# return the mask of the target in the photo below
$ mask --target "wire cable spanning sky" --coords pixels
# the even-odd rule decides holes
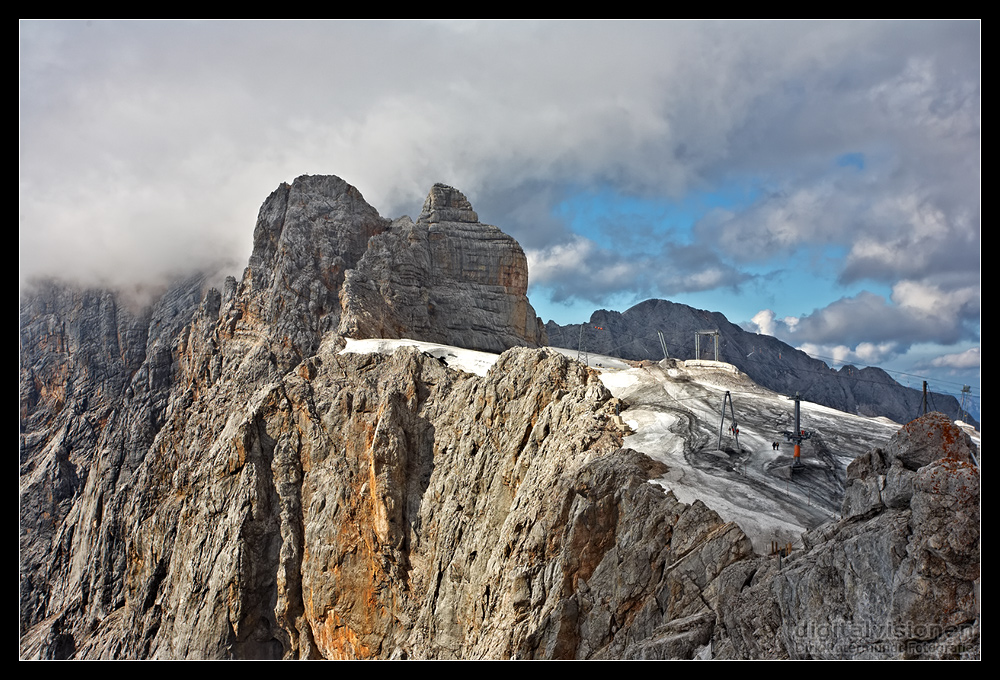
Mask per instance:
[[[416,216],[432,183],[445,182],[465,192],[481,217],[517,238],[529,256],[530,299],[544,320],[583,322],[595,308],[622,310],[646,298],[660,297],[725,314],[750,330],[772,334],[810,353],[979,385],[981,289],[981,26],[977,21],[833,22],[181,22],[20,22],[19,280],[52,275],[106,285],[150,284],[194,268],[218,266],[239,277],[249,254],[257,209],[274,187],[301,174],[335,174],[354,184],[385,217]]]

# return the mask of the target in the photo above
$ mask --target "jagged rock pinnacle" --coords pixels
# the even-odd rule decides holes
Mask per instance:
[[[454,222],[465,223],[478,223],[479,219],[471,204],[463,193],[456,189],[445,184],[437,183],[431,189],[426,199],[417,222],[422,223]]]

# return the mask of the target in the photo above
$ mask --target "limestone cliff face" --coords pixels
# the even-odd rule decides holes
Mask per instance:
[[[81,291],[46,284],[22,302],[20,338],[19,537],[20,572],[19,595],[20,631],[23,636],[31,626],[47,627],[47,655],[70,656],[76,647],[72,635],[60,633],[59,619],[68,611],[85,608],[89,618],[98,620],[122,606],[128,562],[121,518],[128,496],[120,491],[131,484],[158,432],[180,404],[175,397],[178,345],[199,306],[211,308],[219,296],[203,297],[200,279],[183,283],[164,293],[151,306],[134,305],[107,291]]]
[[[398,219],[390,228],[371,240],[367,251],[357,267],[348,272],[342,297],[344,311],[340,333],[353,338],[381,337],[390,338],[410,337],[486,351],[500,351],[514,345],[538,346],[547,344],[545,329],[527,300],[527,261],[519,243],[494,226],[481,224],[466,197],[455,189],[438,183],[433,187],[415,224],[408,218]]]
[[[302,176],[291,185],[282,184],[266,200],[260,210],[254,234],[254,247],[231,313],[233,333],[265,333],[281,341],[280,362],[287,367],[314,353],[322,335],[337,328],[341,309],[340,296],[346,272],[355,266],[365,253],[370,238],[386,230],[390,223],[364,200],[359,191],[340,178],[332,176]]]

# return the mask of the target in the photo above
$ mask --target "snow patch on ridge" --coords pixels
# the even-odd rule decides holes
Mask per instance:
[[[454,368],[481,376],[485,376],[498,359],[499,355],[487,352],[465,349],[452,346],[409,339],[364,339],[358,340],[346,338],[347,345],[340,353],[370,353],[391,354],[400,347],[411,346],[445,361],[449,367]]]

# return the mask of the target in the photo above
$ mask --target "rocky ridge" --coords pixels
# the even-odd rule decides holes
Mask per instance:
[[[656,331],[663,332],[671,357],[679,359],[714,358],[711,339],[702,338],[702,357],[694,357],[694,334],[698,331],[719,331],[720,359],[737,367],[760,385],[777,392],[791,395],[797,392],[810,401],[850,413],[868,416],[884,416],[904,424],[922,412],[922,391],[899,385],[887,372],[875,367],[858,368],[850,365],[836,370],[771,336],[747,332],[729,321],[720,313],[696,309],[682,304],[653,299],[638,304],[622,313],[604,310],[594,311],[589,323],[561,326],[551,321],[546,324],[548,339],[553,346],[575,348],[579,345],[590,352],[633,360],[659,360],[664,357]],[[960,412],[960,403],[951,395],[929,393],[930,408],[979,427],[969,414]]]
[[[548,350],[515,348],[505,352],[485,378],[463,373],[409,348],[389,356],[340,354],[343,332],[362,332],[368,306],[345,290],[384,285],[384,307],[370,318],[424,320],[404,279],[373,279],[381,245],[405,236],[412,261],[442,263],[450,249],[434,253],[433,240],[456,238],[454,228],[483,231],[487,242],[506,248],[455,190],[436,186],[418,222],[395,229],[339,178],[302,178],[273,192],[260,211],[250,263],[240,283],[231,278],[220,292],[197,277],[166,290],[149,306],[133,305],[123,295],[46,284],[21,302],[19,484],[19,650],[22,658],[691,658],[697,655],[755,656],[739,637],[774,590],[762,577],[774,569],[760,566],[754,586],[762,604],[733,605],[734,570],[776,558],[756,558],[745,534],[697,501],[689,506],[647,481],[664,471],[644,455],[622,448],[609,394],[594,371]],[[946,535],[939,519],[929,524],[928,557],[910,570],[930,581],[906,612],[927,612],[940,597],[967,591],[943,578],[970,579],[970,549],[978,571],[978,534],[953,551],[941,550],[936,537]],[[479,255],[462,252],[435,286],[456,288],[463,278],[498,292],[520,290],[518,258]],[[433,294],[435,319],[475,315],[443,291]],[[865,517],[880,526],[872,490],[849,496]],[[519,329],[520,312],[502,314],[505,337],[530,342]],[[804,613],[780,606],[775,632],[795,626]],[[757,656],[803,655],[788,643],[768,642]],[[948,502],[967,513],[978,512],[978,473],[975,492]],[[433,326],[475,338],[489,331],[456,322]],[[820,580],[805,602],[823,601],[825,583]],[[910,480],[889,461],[878,468]]]

